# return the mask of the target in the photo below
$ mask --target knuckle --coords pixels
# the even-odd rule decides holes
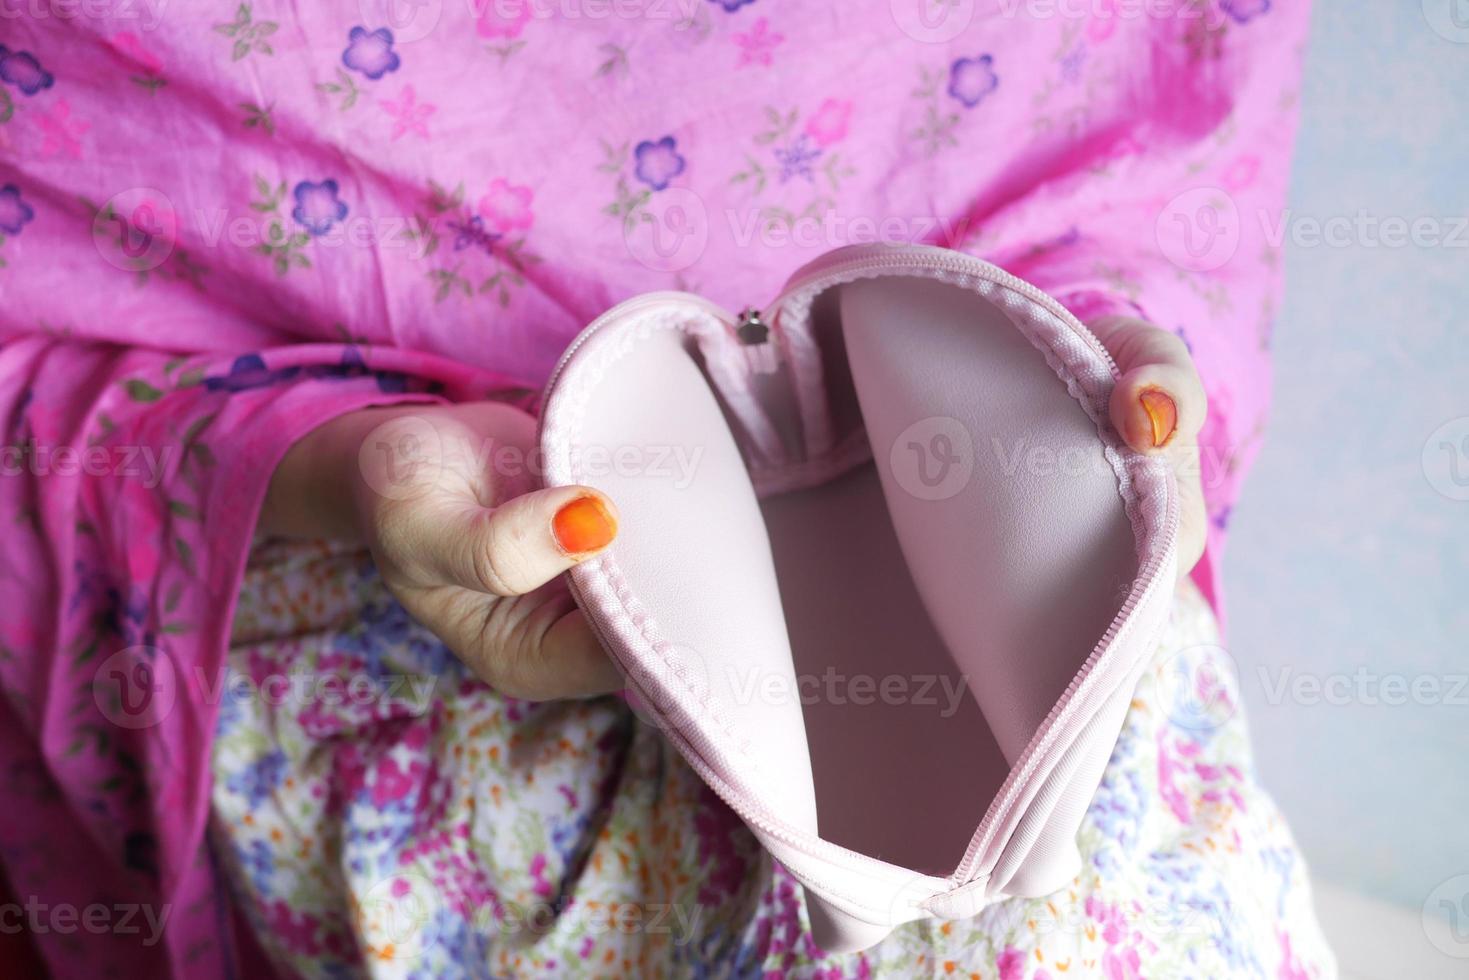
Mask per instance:
[[[478,578],[485,587],[497,595],[512,596],[519,595],[535,587],[533,568],[523,537],[505,523],[491,520],[480,546],[476,550],[473,561]]]
[[[501,692],[523,700],[538,701],[549,700],[559,696],[555,678],[542,654],[545,629],[541,618],[536,613],[537,603],[532,597],[518,597],[497,603],[491,617],[495,622],[494,630],[487,631],[487,646],[495,664],[495,687]]]
[[[1154,327],[1150,329],[1151,342],[1160,360],[1175,364],[1192,365],[1191,357],[1187,344],[1176,333]]]

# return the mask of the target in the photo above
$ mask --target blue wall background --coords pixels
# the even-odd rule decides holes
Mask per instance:
[[[1446,696],[1469,672],[1469,499],[1469,449],[1469,228],[1458,228],[1457,239],[1432,246],[1387,247],[1359,234],[1347,247],[1287,243],[1287,296],[1275,336],[1276,386],[1268,438],[1237,509],[1225,572],[1230,604],[1229,645],[1238,665],[1263,780],[1284,808],[1317,876],[1417,909],[1439,883],[1469,871],[1469,685],[1452,705]],[[1316,3],[1290,203],[1295,218],[1435,218],[1445,239],[1469,214],[1469,1],[1410,0],[1397,3]],[[1285,671],[1322,678],[1345,675],[1350,701],[1339,705],[1271,693]],[[1440,686],[1440,694],[1397,705],[1370,702],[1388,675]],[[1353,680],[1360,667],[1380,681]],[[1448,16],[1457,1],[1462,30]]]

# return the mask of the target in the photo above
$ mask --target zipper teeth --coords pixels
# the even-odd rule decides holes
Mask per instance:
[[[828,280],[834,285],[855,273],[886,269],[922,272],[937,268],[972,275],[1009,289],[1053,311],[1059,308],[1066,316],[1062,319],[1108,366],[1114,378],[1120,374],[1116,361],[1100,341],[1053,298],[1033,285],[984,260],[933,246],[911,245],[896,253],[893,245],[852,245],[812,264],[789,280],[776,299],[758,312],[771,332],[770,341],[780,329],[780,308],[794,296]],[[561,355],[543,390],[549,395],[574,354],[608,323],[632,311],[674,299],[701,306],[729,326],[739,322],[733,314],[714,303],[690,293],[668,291],[648,294],[624,301],[593,320]],[[1154,557],[1139,574],[1147,585],[1130,593],[1104,635],[1069,682],[1036,732],[1049,728],[1131,616],[1138,603],[1154,588],[1162,563]],[[723,779],[702,761],[692,762],[707,782],[714,782],[717,794],[751,824],[769,836],[818,859],[805,835],[788,832],[731,792]],[[981,842],[1000,811],[988,809],[949,882],[958,885],[971,875]],[[999,793],[1004,794],[1015,777],[1029,762],[1039,744],[1033,741],[1017,760]],[[1172,508],[1164,532],[1164,552],[1176,537],[1178,522],[1177,508]],[[873,858],[818,838],[820,844],[869,861]],[[568,577],[580,605],[584,597],[574,575]]]
[[[762,313],[762,317],[774,330],[779,309],[792,297],[828,279],[838,280],[853,273],[881,269],[906,269],[919,272],[939,268],[975,275],[1010,289],[1049,309],[1061,306],[1056,300],[1033,285],[995,265],[975,257],[934,246],[910,245],[901,247],[903,251],[894,253],[895,246],[876,244],[850,246],[814,263],[794,278]],[[1083,324],[1079,334],[1108,365],[1115,378],[1119,373],[1118,366],[1110,353]]]
[[[706,310],[728,326],[736,322],[735,316],[717,304],[691,293],[675,291],[661,291],[641,295],[621,302],[592,320],[574,339],[558,359],[543,388],[542,410],[560,377],[577,351],[610,322],[638,309],[661,304],[674,300],[693,304]]]
[[[1142,588],[1131,591],[1101,639],[1080,668],[1076,671],[1060,698],[1056,701],[1036,732],[1047,730],[1070,702],[1078,687],[1089,677],[1097,661],[1115,640],[1122,627],[1130,622],[1130,618],[1138,603],[1155,588],[1163,564],[1161,559],[1155,557],[1147,563],[1139,576],[1147,583]],[[977,860],[979,848],[997,812],[992,810],[987,812],[969,845],[953,877],[954,882],[961,884],[973,871],[973,863]],[[1165,553],[1170,550],[1177,536],[1179,516],[1176,506],[1170,509],[1161,552]],[[1011,776],[1025,768],[1038,746],[1034,739],[1011,768]],[[1012,779],[1008,778],[999,791],[1003,796]]]
[[[982,259],[931,246],[903,246],[896,252],[893,246],[879,244],[852,247],[815,262],[805,270],[797,273],[761,316],[773,331],[779,330],[779,310],[793,297],[829,281],[832,285],[853,274],[885,269],[924,273],[936,267],[985,279],[1020,294],[1048,310],[1062,309],[1064,322],[1105,362],[1114,379],[1121,375],[1114,357],[1088,329],[1068,313],[1056,300],[1033,285]],[[1051,727],[1059,713],[1069,705],[1078,687],[1089,677],[1100,655],[1110,647],[1140,601],[1155,588],[1161,564],[1155,557],[1139,573],[1146,585],[1131,592],[1103,635],[1037,729],[1037,734]],[[972,876],[982,842],[1002,810],[988,809],[950,880],[956,886]],[[1015,774],[1024,770],[1040,744],[1033,740],[1011,768],[1011,775],[1000,788],[1001,796],[1010,788]],[[1164,554],[1177,534],[1178,516],[1175,508],[1171,511],[1164,532]]]

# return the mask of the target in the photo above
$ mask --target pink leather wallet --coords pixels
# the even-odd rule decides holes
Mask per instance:
[[[797,272],[772,305],[736,316],[692,294],[655,292],[623,303],[593,322],[566,351],[548,387],[540,431],[548,485],[587,484],[608,493],[621,511],[618,541],[569,574],[576,598],[629,681],[629,695],[806,889],[814,939],[831,952],[866,948],[907,920],[970,916],[1002,896],[1050,894],[1080,870],[1075,838],[1169,607],[1176,577],[1177,488],[1166,465],[1128,450],[1108,421],[1107,403],[1118,369],[1103,346],[1053,298],[991,264],[937,247],[872,245],[838,249]]]

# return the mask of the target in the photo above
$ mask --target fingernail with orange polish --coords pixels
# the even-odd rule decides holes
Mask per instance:
[[[1177,424],[1177,409],[1174,400],[1165,392],[1157,388],[1150,388],[1140,392],[1139,399],[1151,425],[1152,444],[1155,448],[1164,446],[1173,437]]]
[[[615,537],[617,529],[616,521],[606,504],[597,496],[583,495],[564,505],[555,513],[552,523],[553,534],[559,547],[567,554],[578,555],[594,552],[606,547]]]

